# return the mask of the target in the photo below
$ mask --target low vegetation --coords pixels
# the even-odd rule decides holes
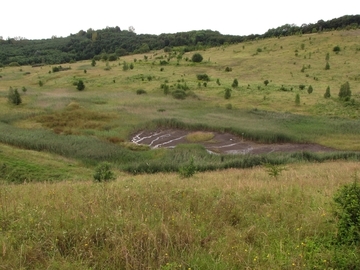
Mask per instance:
[[[288,36],[280,36],[277,29],[268,30],[267,37],[225,44],[210,48],[205,46],[188,48],[174,46],[155,51],[149,44],[141,44],[134,49],[140,54],[128,55],[127,49],[101,54],[83,61],[66,60],[69,69],[63,72],[56,66],[37,64],[27,66],[15,59],[0,68],[0,229],[1,269],[296,269],[357,269],[359,254],[358,179],[357,175],[360,145],[360,80],[357,61],[359,28],[328,32],[315,30],[306,35],[291,28],[285,31],[296,31]],[[314,143],[334,148],[327,152],[298,152],[245,155],[210,154],[199,142],[212,142],[215,132],[236,134],[243,141],[270,143]],[[164,128],[188,130],[187,142],[171,149],[150,147],[130,139],[143,130],[154,132]],[[96,32],[82,33],[90,38],[96,43]],[[120,29],[109,29],[110,36]],[[331,68],[323,68],[328,61]],[[123,32],[128,37],[136,34]]]

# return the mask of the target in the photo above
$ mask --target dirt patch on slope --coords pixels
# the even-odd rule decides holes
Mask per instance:
[[[259,154],[277,152],[296,152],[300,151],[319,152],[323,152],[334,151],[334,149],[315,144],[309,144],[287,143],[265,144],[248,141],[240,137],[227,133],[214,132],[214,137],[210,141],[200,142],[196,143],[203,145],[209,152],[227,154]],[[193,131],[170,129],[165,130],[151,131],[142,131],[134,135],[132,139],[132,143],[149,145],[152,148],[174,148],[177,144],[189,143],[186,138],[186,136]]]

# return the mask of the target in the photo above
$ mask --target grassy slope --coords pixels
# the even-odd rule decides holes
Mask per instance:
[[[70,180],[57,183],[34,183],[19,185],[2,184],[0,191],[0,231],[1,269],[90,269],[144,269],[149,266],[155,269],[281,269],[348,268],[356,265],[359,252],[357,248],[336,247],[331,244],[336,231],[333,215],[332,196],[341,184],[352,182],[358,166],[356,162],[333,162],[289,165],[276,182],[262,167],[244,170],[230,170],[197,174],[187,181],[174,174],[139,175],[134,177],[117,171],[117,181],[104,185],[96,185],[90,182],[93,170],[71,158],[0,145],[0,160],[7,170],[22,168],[25,173],[43,180]],[[155,60],[162,52],[148,54],[149,60],[145,63],[143,55],[122,57],[120,61],[110,64],[112,70],[104,71],[106,63],[98,62],[95,68],[90,66],[90,61],[70,64],[72,70],[50,74],[51,67],[39,67],[3,68],[0,88],[0,120],[18,128],[41,131],[44,127],[36,116],[53,116],[56,124],[68,109],[79,105],[84,109],[72,111],[64,126],[58,125],[52,128],[58,132],[127,140],[131,132],[153,119],[174,117],[188,123],[202,123],[216,127],[235,127],[257,132],[283,132],[298,140],[312,141],[344,149],[359,150],[358,136],[360,129],[358,122],[359,74],[357,70],[359,46],[359,30],[355,30],[262,40],[201,51],[206,62],[194,65],[182,59],[177,67],[175,58],[160,72],[159,60]],[[166,81],[170,85],[186,83],[198,97],[180,101],[164,95],[159,86]],[[337,94],[341,84],[350,81],[355,106],[347,106],[337,101]],[[6,95],[10,86],[29,89],[22,96],[23,104],[16,107],[7,104]],[[224,87],[230,87],[234,78],[239,79],[240,87],[232,91],[232,99],[223,99]],[[207,87],[198,88],[196,77],[198,73],[205,73],[212,77]],[[79,93],[72,84],[78,78],[84,79],[87,89]],[[95,122],[83,116],[88,112],[99,116],[108,115],[112,117]],[[122,61],[132,62],[137,58],[134,70],[122,71]],[[299,84],[312,85],[315,91],[310,95],[298,89]],[[329,84],[333,98],[326,100],[322,97]],[[325,71],[325,53],[330,53],[330,70]],[[295,93],[301,94],[301,106],[295,106]],[[337,44],[342,50],[337,56],[331,50]],[[135,93],[140,87],[148,93],[140,96]],[[279,91],[282,85],[289,89],[293,86],[293,91]],[[262,82],[267,79],[271,82],[266,88]],[[232,72],[224,72],[226,66],[232,67]],[[303,66],[311,66],[304,72],[300,71]],[[44,81],[44,87],[39,87],[38,80]],[[163,151],[153,154],[167,156]],[[225,109],[230,102],[233,110]],[[214,82],[220,78],[221,87]],[[192,52],[182,56],[191,58]]]

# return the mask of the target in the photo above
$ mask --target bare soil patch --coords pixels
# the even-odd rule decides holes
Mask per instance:
[[[213,132],[214,136],[210,141],[196,142],[196,144],[202,144],[209,152],[225,154],[260,154],[278,152],[296,152],[300,151],[319,152],[323,152],[334,151],[334,149],[316,144],[283,143],[270,144],[256,143],[228,133]],[[148,131],[143,131],[139,132],[133,136],[132,143],[149,145],[152,149],[161,148],[173,148],[179,144],[189,143],[186,139],[186,135],[195,131],[178,130],[174,129],[164,129],[166,130]]]

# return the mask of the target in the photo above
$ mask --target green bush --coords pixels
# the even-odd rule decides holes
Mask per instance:
[[[19,93],[16,87],[14,90],[12,87],[10,87],[8,95],[8,100],[11,104],[18,105],[22,103],[22,101]]]
[[[138,95],[146,94],[147,92],[146,91],[142,89],[138,89],[136,92],[137,96]]]
[[[342,85],[341,84],[340,90],[338,95],[340,99],[342,99],[346,101],[348,101],[349,100],[351,96],[351,92],[349,82],[347,82]]]
[[[330,92],[330,88],[329,85],[326,89],[326,91],[324,95],[324,98],[330,98],[331,96]]]
[[[226,67],[225,70],[227,72],[231,72],[232,70],[232,68],[228,67]]]
[[[297,92],[295,99],[295,103],[296,105],[300,105],[300,96]]]
[[[197,53],[195,53],[192,57],[192,62],[194,62],[198,63],[202,62],[203,58],[203,56],[201,54]]]
[[[81,80],[80,79],[77,83],[77,90],[81,91],[85,89],[85,85],[83,81]]]
[[[341,50],[341,49],[338,45],[334,47],[333,50],[336,54],[340,52]]]
[[[206,81],[210,81],[210,77],[206,74],[197,74],[197,80]]]
[[[304,84],[300,84],[299,87],[300,90],[304,90],[305,89],[305,85]]]
[[[313,91],[313,88],[310,84],[307,91],[310,95]]]
[[[97,167],[93,176],[94,180],[98,182],[106,182],[115,179],[115,175],[114,174],[111,170],[111,166],[110,163],[106,162],[101,162]]]
[[[337,225],[338,231],[337,235],[337,239],[339,243],[348,244],[360,244],[360,187],[357,182],[356,177],[355,180],[352,184],[345,185],[338,190],[334,197],[334,200],[338,207],[337,208],[335,213],[338,220]]]
[[[236,79],[235,78],[232,84],[232,87],[235,87],[233,88],[238,87],[238,80]]]
[[[224,98],[226,99],[230,99],[231,95],[231,91],[233,91],[229,88],[227,88],[225,89]]]
[[[196,167],[194,163],[194,159],[192,156],[189,162],[189,163],[179,168],[179,173],[182,178],[189,178],[193,176],[196,172]]]

